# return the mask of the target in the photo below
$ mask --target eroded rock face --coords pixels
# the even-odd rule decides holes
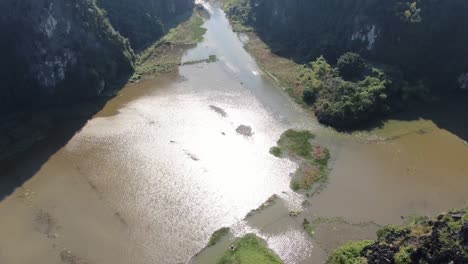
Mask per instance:
[[[0,112],[7,112],[19,108],[41,105],[61,103],[99,96],[119,80],[132,72],[133,53],[128,44],[111,26],[92,0],[2,0],[0,4],[0,33],[2,37],[0,49],[4,55],[0,63],[0,75],[2,82],[0,101]]]
[[[460,89],[464,90],[468,90],[468,73],[464,73],[459,76],[458,81]]]

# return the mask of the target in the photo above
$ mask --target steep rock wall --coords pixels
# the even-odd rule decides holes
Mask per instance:
[[[51,104],[60,104],[98,96],[110,89],[120,80],[131,73],[133,69],[132,62],[134,56],[129,43],[114,30],[99,8],[95,4],[92,0],[2,0],[0,4],[0,32],[2,39],[0,47],[4,57],[0,61],[0,78],[2,82],[0,93],[0,112],[10,112],[15,110]]]

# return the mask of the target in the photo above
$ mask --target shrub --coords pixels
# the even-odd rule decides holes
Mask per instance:
[[[365,240],[367,241],[350,242],[339,248],[330,256],[327,262],[329,264],[363,264],[367,263],[366,259],[360,255],[362,251],[366,246],[372,245],[373,241],[369,241]]]
[[[344,54],[338,59],[337,66],[338,70],[341,76],[346,80],[356,80],[362,77],[362,75],[366,67],[366,64],[364,60],[360,55],[356,53],[349,52]]]

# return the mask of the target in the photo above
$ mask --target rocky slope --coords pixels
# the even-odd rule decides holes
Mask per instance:
[[[434,87],[458,87],[467,89],[468,75],[468,36],[465,32],[468,25],[468,2],[461,0],[446,1],[442,0],[401,0],[397,1],[377,0],[333,0],[228,0],[238,7],[231,10],[231,14],[251,24],[270,45],[277,52],[294,57],[302,62],[308,62],[323,54],[332,64],[342,54],[348,51],[355,51],[371,60],[400,67],[408,80],[422,80]]]
[[[110,20],[114,27],[125,37],[129,39],[134,49],[140,50],[150,45],[162,35],[167,30],[170,25],[167,25],[175,18],[186,13],[192,9],[194,5],[194,0],[118,0],[98,0],[98,5],[105,9]]]
[[[52,0],[6,0],[0,2],[0,9],[2,13],[0,20],[0,34],[4,37],[0,47],[4,55],[0,63],[2,84],[0,111],[6,111],[38,105],[63,103],[98,96],[115,85],[117,81],[130,74],[133,68],[132,63],[134,55],[127,41],[114,30],[99,8],[95,4],[92,0],[81,1],[77,0],[68,1]]]
[[[193,7],[193,0],[179,0],[99,1],[102,7],[98,6],[94,0],[2,0],[0,4],[0,33],[2,37],[0,48],[3,54],[0,64],[0,78],[2,82],[0,101],[0,113],[8,113],[42,106],[78,102],[105,94],[121,86],[132,73],[135,56],[129,41],[125,37],[129,37],[136,48],[160,37],[164,29],[163,23]],[[112,17],[113,25],[108,21],[107,14]],[[162,28],[152,27],[155,23],[160,24]],[[121,34],[113,28],[123,30]],[[108,8],[107,12],[101,8]],[[127,21],[133,21],[130,25]]]

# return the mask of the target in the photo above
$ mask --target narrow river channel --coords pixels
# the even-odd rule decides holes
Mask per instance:
[[[215,54],[219,60],[213,63],[200,63],[181,66],[178,73],[126,87],[95,116],[61,149],[50,158],[33,177],[0,203],[0,263],[185,263],[205,246],[212,232],[224,226],[231,226],[236,235],[254,231],[264,238],[286,263],[306,263],[312,259],[323,259],[325,253],[306,233],[274,213],[254,225],[243,220],[247,213],[276,193],[280,196],[287,210],[304,210],[304,215],[342,218],[355,222],[373,222],[379,225],[401,222],[401,217],[413,214],[435,214],[453,207],[466,207],[468,199],[468,147],[456,136],[435,126],[431,121],[390,121],[383,127],[373,131],[351,134],[341,134],[320,126],[312,116],[297,105],[257,65],[255,61],[243,48],[243,41],[249,40],[233,32],[223,11],[217,7],[207,4],[211,17],[204,23],[207,30],[204,41],[186,52],[182,61],[197,61]],[[332,168],[328,184],[322,192],[308,199],[308,206],[303,206],[304,197],[289,190],[290,174],[297,166],[292,162],[275,158],[268,153],[282,132],[290,128],[313,130],[321,144],[330,148],[332,155]],[[241,125],[251,127],[253,135],[243,135],[235,131]],[[22,165],[12,173],[21,174]]]

